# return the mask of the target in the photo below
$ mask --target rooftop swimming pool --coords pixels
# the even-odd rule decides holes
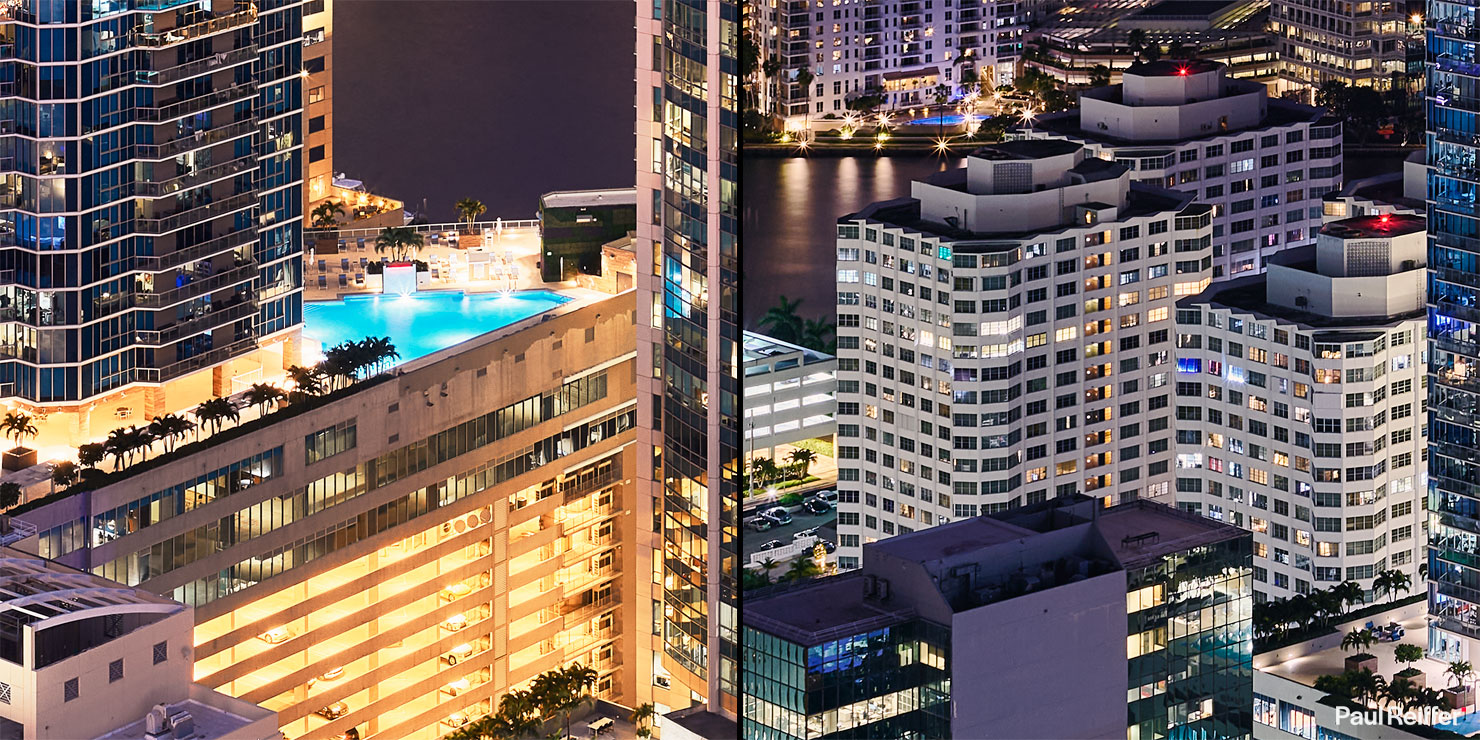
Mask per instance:
[[[405,363],[550,310],[572,300],[549,291],[533,290],[507,294],[493,293],[466,294],[460,291],[423,292],[405,296],[349,296],[341,300],[304,303],[304,335],[310,346],[316,342],[324,349],[349,341],[358,341],[371,336],[388,337],[401,356],[399,363]]]
[[[966,116],[960,114],[945,114],[947,115],[924,116],[916,118],[904,120],[901,125],[912,126],[923,126],[927,125],[938,126],[956,126],[961,125],[967,122]]]

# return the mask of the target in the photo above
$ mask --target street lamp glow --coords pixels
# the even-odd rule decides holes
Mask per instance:
[[[1416,13],[1410,17],[1411,22],[1415,25],[1419,25],[1423,23],[1424,18],[1422,14]]]
[[[1024,108],[1021,114],[1021,120],[1026,124],[1031,125],[1035,113],[1032,108]]]
[[[944,153],[948,148],[949,141],[943,138],[935,140],[935,147],[938,152]]]
[[[879,126],[882,127],[887,127],[890,122],[890,116],[886,113],[879,113],[877,117]]]

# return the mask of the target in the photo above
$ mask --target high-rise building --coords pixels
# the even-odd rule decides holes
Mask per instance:
[[[0,738],[105,738],[121,740],[182,740],[205,737],[227,740],[280,740],[276,713],[191,682],[194,654],[192,608],[145,590],[126,588],[112,581],[49,561],[8,545],[36,532],[5,519],[0,525],[0,622]]]
[[[1269,26],[1280,44],[1280,92],[1293,91],[1309,102],[1322,83],[1333,82],[1388,90],[1395,82],[1400,89],[1407,86],[1409,45],[1423,46],[1423,34],[1414,32],[1421,24],[1421,5],[1416,19],[1404,0],[1382,0],[1363,2],[1310,3],[1299,0],[1272,0],[1269,10]]]
[[[578,662],[597,671],[593,695],[634,706],[649,701],[654,677],[632,645],[651,632],[653,613],[630,594],[652,574],[633,568],[629,543],[638,542],[635,491],[634,291],[599,300],[569,302],[511,325],[421,357],[320,398],[294,404],[170,453],[109,474],[85,476],[81,484],[26,506],[17,517],[40,532],[16,546],[142,591],[168,596],[194,607],[194,678],[207,687],[275,710],[288,737],[328,738],[354,729],[364,738],[432,740],[494,709],[499,696],[548,670]]]
[[[303,158],[305,201],[305,213],[311,213],[312,204],[335,194],[332,187],[335,179],[333,159],[333,22],[334,0],[307,0],[303,5],[303,68],[306,74],[304,89],[305,140],[307,155]]]
[[[854,98],[879,95],[885,108],[933,105],[937,86],[945,85],[957,93],[961,84],[974,77],[990,89],[1013,82],[1030,16],[1028,3],[1011,0],[960,3],[958,7],[924,0],[889,2],[882,0],[857,0],[819,5],[805,0],[774,0],[747,4],[747,25],[757,42],[763,59],[773,58],[781,65],[774,94],[761,97],[773,107],[765,111],[795,123],[829,114],[840,115]],[[810,89],[801,89],[797,76],[802,69],[811,73]]]
[[[1433,537],[1429,553],[1429,603],[1432,620],[1429,637],[1429,655],[1446,660],[1480,660],[1480,567],[1475,566],[1480,547],[1475,521],[1480,518],[1480,368],[1480,279],[1480,212],[1476,205],[1476,159],[1480,149],[1480,121],[1472,110],[1480,85],[1476,78],[1475,19],[1472,9],[1435,1],[1428,4],[1427,20],[1429,110],[1427,215],[1430,239],[1429,268],[1429,515],[1430,535],[1446,531],[1460,536]]]
[[[742,736],[746,740],[879,737],[904,738],[1250,738],[1252,727],[1252,601],[1249,533],[1152,502],[1138,501],[1105,510],[1100,501],[1081,498],[1050,501],[994,517],[977,517],[869,544],[860,571],[752,598],[745,601]],[[1048,687],[1068,680],[1074,693],[1072,707]]]
[[[637,232],[639,325],[638,329],[639,447],[645,454],[638,467],[640,517],[650,515],[657,538],[641,545],[644,557],[657,559],[650,584],[661,643],[652,670],[655,675],[673,675],[680,685],[666,701],[676,709],[694,700],[706,703],[711,711],[734,717],[737,674],[738,501],[740,336],[738,317],[738,180],[740,7],[736,0],[681,0],[667,4],[637,3]]]
[[[1038,117],[1008,135],[1010,139],[1063,139],[1084,145],[1091,155],[1122,163],[1133,172],[1133,180],[1188,192],[1214,208],[1213,275],[1215,279],[1264,270],[1266,257],[1283,249],[1312,243],[1321,220],[1321,197],[1339,188],[1342,180],[1341,124],[1319,109],[1269,97],[1265,84],[1228,78],[1225,66],[1205,61],[1170,60],[1136,64],[1122,74],[1123,83],[1082,92],[1079,109]]]
[[[873,204],[838,221],[838,366],[839,565],[856,568],[863,543],[949,521],[1077,493],[1119,501],[1143,497],[1169,498],[1171,492],[1173,301],[1202,291],[1211,281],[1213,209],[1188,193],[1135,183],[1127,165],[1094,157],[1076,142],[1034,140],[990,145],[966,157],[965,166],[913,183],[912,197]]]
[[[1410,215],[1372,215],[1330,222],[1321,229],[1316,245],[1286,250],[1272,257],[1266,275],[1216,283],[1201,295],[1177,302],[1176,466],[1178,506],[1254,531],[1254,588],[1266,597],[1283,598],[1353,580],[1369,590],[1383,570],[1398,570],[1416,584],[1426,545],[1423,462],[1427,431],[1424,351],[1427,242],[1423,217]],[[1428,534],[1444,538],[1464,533],[1442,526]]]
[[[9,95],[0,105],[1,129],[10,134],[0,146],[0,240],[8,257],[0,267],[0,312],[8,322],[0,332],[0,394],[43,418],[41,445],[78,444],[117,426],[190,406],[269,366],[296,362],[296,336],[301,321],[302,51],[300,3],[186,2],[143,0],[125,3],[10,3],[0,14],[0,30],[9,52],[2,66]]]

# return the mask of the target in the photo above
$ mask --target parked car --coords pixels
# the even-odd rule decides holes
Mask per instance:
[[[790,524],[792,520],[791,514],[783,507],[777,506],[760,512],[759,516],[769,520],[778,525],[783,525]]]
[[[281,626],[270,630],[258,636],[263,641],[269,644],[279,644],[285,642],[293,636],[291,632],[286,626]]]
[[[822,539],[823,540],[819,540],[824,548],[825,552],[830,554],[836,551],[837,547],[835,543],[829,540]]]
[[[471,644],[465,643],[452,648],[448,653],[443,656],[443,661],[449,666],[455,666],[460,660],[465,660],[473,655],[474,649]]]
[[[832,506],[825,501],[818,499],[814,499],[806,502],[802,505],[803,511],[813,515],[824,515],[832,511]]]
[[[465,614],[453,614],[440,625],[444,630],[451,631],[459,631],[463,629],[467,626],[467,620]]]
[[[472,589],[466,583],[458,582],[445,587],[441,592],[441,598],[447,602],[451,602],[470,593]]]
[[[332,681],[342,676],[345,669],[341,666],[329,669],[318,678],[325,681]]]
[[[347,714],[349,709],[346,703],[341,701],[333,703],[318,710],[314,713],[329,720],[335,720]]]
[[[778,539],[773,539],[760,545],[759,550],[766,551],[778,548],[784,546],[785,543]]]
[[[459,728],[469,723],[470,719],[464,714],[460,712],[454,714],[443,720],[443,724],[453,728]]]
[[[838,494],[836,490],[829,489],[818,493],[811,498],[823,501],[835,505],[838,500]]]
[[[756,531],[766,531],[775,526],[775,522],[764,517],[756,516],[746,520],[746,526]]]
[[[802,530],[793,534],[793,541],[816,537],[819,531],[819,527],[814,527]]]

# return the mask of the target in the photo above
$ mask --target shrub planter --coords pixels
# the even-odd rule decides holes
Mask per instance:
[[[1443,693],[1444,697],[1451,709],[1458,710],[1470,706],[1474,703],[1474,689],[1470,686],[1463,686],[1457,687],[1444,688]]]
[[[1416,668],[1410,667],[1394,674],[1394,680],[1403,679],[1407,680],[1414,686],[1420,688],[1426,687],[1426,674],[1422,671]]]
[[[7,471],[19,471],[37,465],[37,451],[24,447],[17,447],[3,453],[3,469]]]
[[[1349,672],[1354,671],[1358,672],[1364,669],[1376,673],[1379,667],[1377,656],[1367,653],[1359,653],[1354,655],[1348,656],[1345,660],[1345,670]]]

